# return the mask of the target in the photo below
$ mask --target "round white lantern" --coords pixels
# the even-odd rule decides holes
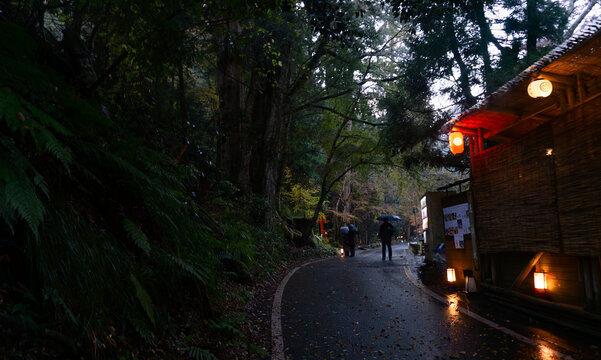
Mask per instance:
[[[548,80],[544,79],[539,79],[531,82],[528,86],[528,93],[530,97],[535,98],[544,97],[548,97],[551,93],[553,89],[552,83]]]

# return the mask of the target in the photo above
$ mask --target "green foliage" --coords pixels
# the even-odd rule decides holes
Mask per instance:
[[[212,331],[216,332],[221,337],[219,338],[227,339],[228,343],[234,346],[242,346],[250,352],[266,356],[267,354],[265,351],[252,344],[252,342],[244,336],[240,329],[240,324],[245,320],[245,315],[240,313],[233,313],[227,317],[223,317],[215,321],[210,321],[209,325]]]
[[[123,226],[125,230],[126,230],[130,237],[139,248],[144,251],[145,254],[148,255],[150,254],[151,247],[147,237],[133,222],[126,218],[123,218]],[[136,282],[137,284],[137,279]]]
[[[16,146],[14,139],[6,136],[0,136],[0,194],[2,194],[0,202],[0,214],[8,226],[12,229],[18,217],[25,220],[32,232],[37,236],[39,235],[38,228],[43,219],[45,209],[39,195],[40,190],[47,197],[47,189],[43,178],[33,167],[24,155]],[[29,176],[28,173],[33,172],[33,177]]]
[[[197,360],[217,360],[217,357],[216,357],[208,350],[197,347],[192,346],[190,347],[182,348],[179,350],[184,351],[188,354],[188,355],[190,359]]]
[[[210,274],[207,270],[203,268],[185,260],[180,257],[177,257],[171,254],[166,254],[165,256],[171,264],[175,265],[178,270],[182,273],[186,275],[191,276],[202,283],[206,285],[209,279]]]
[[[242,1],[119,1],[91,2],[78,0],[37,7],[30,1],[8,3],[1,16],[26,25],[27,30],[8,22],[0,23],[0,235],[10,234],[27,258],[27,285],[46,319],[55,319],[55,326],[72,335],[84,334],[98,353],[116,351],[114,331],[134,331],[151,344],[168,330],[173,309],[193,296],[209,317],[219,296],[216,284],[233,271],[261,277],[276,269],[288,250],[283,238],[287,227],[276,218],[272,229],[264,229],[266,215],[278,201],[279,172],[286,161],[296,178],[284,186],[294,212],[306,213],[327,203],[326,195],[346,170],[370,159],[378,143],[377,132],[361,123],[372,121],[373,97],[364,97],[357,76],[370,74],[371,64],[361,53],[376,50],[382,43],[375,20],[365,18],[365,3],[312,1],[300,6],[288,0]],[[223,64],[231,67],[238,83],[247,86],[249,107],[245,108],[239,134],[252,157],[241,174],[250,177],[248,185],[235,176],[224,179],[218,151],[229,127],[221,127],[221,113],[236,110],[219,87]],[[242,340],[238,322],[213,323],[213,330],[250,346]],[[187,353],[194,358],[211,356],[198,348]],[[231,27],[224,25],[223,14],[231,16]],[[269,161],[274,177],[262,166]],[[261,186],[270,184],[269,193]]]
[[[221,335],[225,338],[233,340],[240,340],[244,339],[243,334],[239,328],[240,323],[239,319],[233,318],[225,318],[218,321],[210,321],[210,325],[211,329],[215,331]]]
[[[138,299],[141,305],[152,324],[155,325],[155,319],[154,310],[152,305],[152,301],[150,297],[144,288],[132,273],[130,278],[135,288],[135,292]]]
[[[296,217],[310,218],[319,200],[319,188],[315,187],[310,187],[306,185],[292,182],[292,175],[289,169],[285,174],[285,180],[284,189],[282,192],[283,199],[288,205],[292,211],[292,215]]]
[[[160,325],[167,325],[168,313],[174,302],[186,295],[185,283],[198,285],[199,295],[207,299],[215,280],[219,275],[217,258],[214,254],[216,242],[203,222],[198,222],[184,190],[190,171],[185,165],[177,166],[167,157],[142,145],[139,139],[123,131],[102,114],[101,106],[83,99],[52,70],[36,63],[36,44],[13,25],[1,23],[2,30],[7,29],[22,40],[23,53],[7,44],[12,42],[11,33],[0,36],[0,48],[12,50],[0,55],[0,214],[3,222],[0,232],[10,231],[28,260],[28,286],[41,310],[54,313],[56,321],[76,333],[84,332],[99,351],[112,343],[110,329],[115,324],[129,325],[148,341],[153,341]]]

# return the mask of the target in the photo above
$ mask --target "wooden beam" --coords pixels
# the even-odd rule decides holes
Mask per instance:
[[[512,285],[511,289],[515,290],[519,289],[519,288],[525,279],[540,259],[544,253],[542,252],[537,252],[522,271],[514,281]]]
[[[598,93],[591,95],[590,94],[587,98],[580,102],[576,104],[572,107],[568,108],[566,111],[562,111],[559,115],[562,115],[566,113],[593,100],[599,97],[601,97],[601,92],[598,92]]]
[[[474,155],[475,153],[474,145],[474,141],[473,136],[468,136],[469,145],[470,155]]]
[[[470,136],[477,136],[477,130],[475,129],[459,126],[454,125],[452,128],[452,132],[454,130],[459,131],[464,134]]]
[[[540,77],[548,80],[554,83],[564,84],[569,86],[573,86],[577,83],[576,82],[573,76],[568,76],[556,74],[545,72],[540,72]]]
[[[568,109],[567,100],[567,94],[564,90],[564,92],[560,94],[558,94],[560,106],[560,110],[563,112],[567,110]]]
[[[503,106],[504,107],[494,106],[486,106],[485,108],[487,111],[504,114],[519,116],[521,115],[521,111],[517,109]]]
[[[569,109],[573,108],[576,103],[574,92],[572,88],[567,88],[566,91],[568,103],[568,109]]]
[[[497,134],[493,134],[490,136],[485,136],[486,139],[489,140],[501,143],[508,142],[512,141],[514,138],[496,133]]]
[[[540,114],[532,117],[530,118],[533,120],[534,120],[538,121],[542,123],[544,123],[553,119],[553,117]]]
[[[538,116],[559,107],[556,101],[548,101],[540,107],[536,107],[529,113],[524,114],[523,116],[516,120],[516,122],[528,120],[529,119]]]
[[[557,106],[557,104],[553,103],[551,105],[540,109],[529,114],[521,117],[512,122],[501,129],[495,132],[490,132],[484,135],[484,138],[491,139],[499,134],[501,134],[506,131],[511,129],[516,126],[528,120],[536,118],[539,121],[544,120],[551,119],[551,117],[547,117],[541,118],[545,112],[555,109]]]
[[[586,92],[584,87],[584,83],[582,79],[582,77],[580,73],[578,73],[576,74],[577,84],[577,89],[579,102],[583,102],[586,96]]]

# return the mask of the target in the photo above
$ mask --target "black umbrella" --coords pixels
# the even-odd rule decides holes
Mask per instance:
[[[386,219],[386,220],[391,221],[396,220],[400,220],[402,219],[398,216],[394,215],[382,215],[377,217],[377,220],[381,220],[382,221]]]

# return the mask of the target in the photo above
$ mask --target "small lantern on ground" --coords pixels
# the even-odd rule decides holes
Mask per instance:
[[[449,134],[449,140],[451,152],[454,154],[459,154],[463,153],[464,149],[464,147],[463,134],[458,131],[454,131]]]
[[[447,268],[447,281],[452,284],[453,284],[456,282],[456,278],[455,269],[453,268]]]
[[[544,272],[534,272],[534,286],[536,294],[542,295],[546,295],[547,291],[547,274]]]

